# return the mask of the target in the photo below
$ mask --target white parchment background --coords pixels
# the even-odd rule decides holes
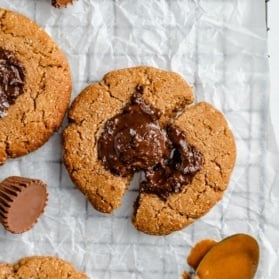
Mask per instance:
[[[79,0],[66,9],[54,9],[47,0],[0,0],[0,5],[22,13],[39,23],[57,42],[69,58],[74,83],[73,98],[88,84],[99,79],[107,72],[114,69],[145,64],[179,72],[192,84],[198,101],[208,101],[224,112],[234,132],[238,150],[237,162],[229,188],[224,195],[224,199],[205,216],[188,228],[166,237],[156,237],[137,232],[131,224],[132,206],[137,194],[133,189],[129,190],[124,199],[123,206],[110,216],[96,212],[87,202],[70,180],[62,163],[61,132],[55,134],[47,144],[37,151],[20,159],[10,160],[0,168],[0,180],[12,174],[40,178],[48,184],[49,202],[45,213],[33,229],[21,235],[13,235],[0,228],[0,260],[13,262],[22,257],[33,255],[56,255],[74,263],[77,268],[86,272],[91,278],[132,279],[177,279],[187,267],[185,259],[193,243],[204,238],[214,238],[218,240],[231,234],[240,232],[252,234],[259,242],[261,249],[261,260],[256,278],[279,278],[279,217],[279,196],[278,155],[270,127],[269,98],[269,74],[266,43],[265,8],[263,0],[105,0]]]

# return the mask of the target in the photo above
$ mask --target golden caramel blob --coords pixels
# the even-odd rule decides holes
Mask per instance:
[[[183,279],[191,279],[191,276],[188,272],[184,271],[182,275]]]
[[[196,274],[197,278],[202,279],[250,279],[254,278],[257,269],[259,258],[259,247],[256,240],[252,237],[248,235],[242,234],[237,234],[227,238],[216,244],[209,250],[200,262],[200,263],[196,270]]]
[[[187,262],[195,271],[198,266],[203,258],[207,253],[217,242],[217,241],[210,239],[204,239],[196,244],[192,249],[187,259]]]

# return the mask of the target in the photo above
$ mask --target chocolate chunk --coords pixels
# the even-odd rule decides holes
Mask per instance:
[[[193,146],[187,144],[186,137],[185,135],[179,128],[172,125],[168,127],[167,132],[168,136],[171,141],[173,145],[173,155],[171,159],[171,165],[173,165],[173,168],[185,175],[189,174],[193,174],[200,170],[202,162],[202,156],[200,152]]]
[[[5,50],[0,47],[0,118],[1,118],[7,115],[7,112],[10,105],[14,104],[17,97],[23,93],[23,89],[25,80],[25,70],[23,66],[16,58],[12,52]]]
[[[105,168],[111,171],[113,174],[125,177],[140,171],[144,171],[145,177],[140,184],[140,192],[154,193],[164,200],[168,197],[170,193],[182,191],[183,187],[191,182],[194,175],[201,169],[202,161],[202,154],[193,146],[187,144],[186,137],[184,133],[177,127],[170,125],[165,129],[160,127],[159,120],[161,115],[160,111],[146,104],[142,97],[143,87],[138,85],[135,92],[132,96],[131,103],[125,106],[122,112],[118,114],[106,122],[104,131],[98,141],[98,157],[102,162]]]
[[[35,179],[31,179],[22,177],[12,176],[14,177],[9,177],[0,183],[0,221],[7,230],[13,233],[21,233],[26,231],[30,229],[36,222],[39,216],[43,213],[47,200],[47,196],[46,185],[42,181]]]
[[[116,175],[125,176],[129,176],[135,172],[146,168],[151,167],[161,161],[164,156],[168,155],[167,140],[166,133],[160,126],[158,120],[160,116],[159,111],[145,104],[140,92],[137,91],[132,97],[131,103],[124,108],[122,113],[118,114],[106,122],[105,126],[105,130],[102,134],[98,142],[98,150],[99,158],[103,163],[106,168]]]
[[[140,191],[143,192],[152,193],[156,194],[163,199],[166,199],[170,193],[177,193],[181,191],[185,185],[191,183],[193,176],[201,169],[202,161],[202,155],[195,147],[187,144],[185,134],[181,130],[174,126],[169,126],[167,129],[167,134],[169,139],[172,143],[170,157],[165,159],[162,163],[156,165],[152,168],[145,169],[145,179],[140,184]]]

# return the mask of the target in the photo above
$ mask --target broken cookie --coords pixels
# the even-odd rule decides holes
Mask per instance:
[[[235,143],[231,132],[223,115],[206,102],[192,105],[194,97],[190,87],[178,74],[149,67],[137,67],[110,72],[98,83],[92,85],[83,90],[73,103],[69,113],[69,124],[63,133],[65,153],[64,161],[71,177],[80,190],[84,193],[95,208],[102,212],[110,213],[119,206],[133,176],[137,171],[143,175],[139,185],[140,194],[135,204],[133,223],[137,229],[149,234],[164,235],[183,228],[207,212],[221,197],[228,184],[235,159]]]

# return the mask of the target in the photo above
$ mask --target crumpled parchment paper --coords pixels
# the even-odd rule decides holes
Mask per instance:
[[[57,42],[69,58],[74,85],[73,98],[87,85],[102,78],[103,74],[114,69],[145,64],[179,72],[193,86],[197,101],[206,101],[212,103],[226,115],[236,138],[238,153],[236,166],[228,189],[225,193],[223,200],[206,215],[192,225],[167,237],[156,237],[137,232],[131,223],[132,206],[137,194],[132,187],[125,196],[122,207],[111,216],[99,213],[92,208],[70,180],[62,162],[61,131],[53,135],[49,142],[37,151],[27,156],[9,161],[0,168],[0,180],[12,174],[40,178],[48,184],[49,202],[45,212],[33,229],[21,235],[13,235],[0,228],[0,260],[14,262],[23,257],[33,255],[56,255],[74,263],[77,268],[86,272],[90,278],[133,279],[177,279],[187,267],[186,258],[191,247],[199,240],[205,238],[221,239],[231,234],[240,232],[252,234],[260,242],[261,258],[256,278],[277,278],[279,273],[279,220],[278,216],[279,198],[278,154],[270,124],[269,104],[269,79],[264,0],[160,0],[156,1],[144,0],[139,1],[123,0],[80,0],[65,9],[54,9],[47,0],[0,0],[0,5],[22,13],[39,23]]]

